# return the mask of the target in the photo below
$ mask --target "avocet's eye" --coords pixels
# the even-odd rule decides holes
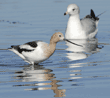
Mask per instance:
[[[61,37],[61,35],[58,36]]]
[[[76,9],[71,9],[74,11]]]

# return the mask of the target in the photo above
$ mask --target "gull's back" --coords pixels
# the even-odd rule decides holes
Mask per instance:
[[[91,12],[90,15],[88,15],[82,19],[81,19],[81,23],[84,31],[84,30],[87,35],[90,35],[92,32],[95,35],[97,31],[97,28],[96,28],[98,24],[99,18],[95,16],[95,14],[94,11],[91,9]],[[95,34],[94,33],[95,33]]]
[[[87,35],[92,33],[95,32],[96,28],[96,24],[95,21],[91,20],[93,19],[87,18],[85,18],[81,20],[81,22],[83,29]]]

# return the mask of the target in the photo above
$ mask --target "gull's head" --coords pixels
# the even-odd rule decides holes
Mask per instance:
[[[61,32],[57,32],[53,34],[50,41],[56,43],[61,40],[64,40],[64,36]]]
[[[66,15],[68,14],[71,15],[75,15],[80,13],[80,11],[79,7],[75,4],[70,4],[69,6],[68,4],[67,10],[68,11],[63,14]]]

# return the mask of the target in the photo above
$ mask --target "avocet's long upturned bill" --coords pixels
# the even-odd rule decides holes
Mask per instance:
[[[69,14],[69,20],[68,20],[66,32],[65,37],[67,39],[86,39],[95,37],[95,34],[96,36],[98,30],[97,27],[99,19],[99,18],[95,16],[94,12],[91,8],[91,12],[89,16],[88,14],[87,16],[80,20],[80,19],[79,15],[80,11],[79,7],[75,4],[70,4],[69,6],[68,4],[67,11],[67,12],[63,14],[65,15]]]
[[[44,42],[40,41],[34,41],[23,44],[24,45],[11,46],[11,48],[7,49],[11,51],[12,51],[19,56],[25,61],[32,65],[37,64],[47,59],[54,53],[56,46],[57,42],[61,40],[64,40],[69,42],[71,42],[66,39],[64,39],[64,37],[62,33],[60,32],[56,32],[58,33],[54,33],[50,40],[50,43],[48,44]],[[78,45],[72,42],[71,43],[76,45]],[[78,46],[80,46],[79,44]]]

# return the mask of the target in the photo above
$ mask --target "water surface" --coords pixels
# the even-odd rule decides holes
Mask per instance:
[[[22,97],[31,98],[29,97],[37,98],[35,97],[44,98],[64,97],[67,98],[109,98],[110,96],[109,89],[110,91],[110,51],[109,53],[110,47],[110,21],[109,17],[110,13],[109,9],[110,9],[109,5],[110,1],[108,0],[94,0],[90,1],[86,0],[80,1],[82,0],[48,0],[44,1],[38,0],[26,0],[28,1],[22,0],[4,0],[0,2],[0,14],[1,12],[0,19],[0,49],[6,49],[13,45],[23,44],[24,43],[35,40],[42,40],[48,43],[52,34],[59,31],[65,34],[66,25],[68,20],[68,16],[63,16],[64,13],[68,4],[75,3],[80,7],[80,17],[83,17],[89,13],[91,8],[95,11],[96,15],[97,15],[106,10],[108,11],[100,17],[100,22],[99,22],[97,38],[90,40],[71,40],[74,42],[83,46],[83,47],[76,46],[69,43],[62,42],[58,42],[55,53],[47,60],[43,62],[36,66],[35,65],[34,71],[29,64],[23,61],[22,59],[12,52],[7,50],[0,50],[0,95],[4,98],[12,98],[16,97],[17,98]]]

